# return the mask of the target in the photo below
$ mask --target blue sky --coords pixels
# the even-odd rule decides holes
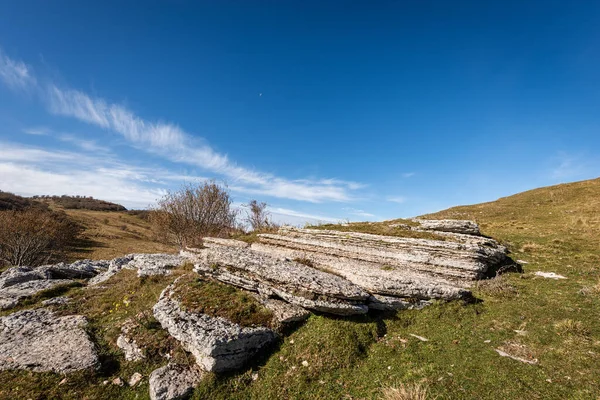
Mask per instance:
[[[256,198],[267,202],[280,221],[378,220],[413,216],[457,205],[486,201],[544,185],[600,176],[600,2],[296,1],[145,2],[101,1],[0,1],[0,189],[21,194],[80,194],[115,201],[133,208],[144,207],[183,183],[213,178],[227,183],[237,204]]]

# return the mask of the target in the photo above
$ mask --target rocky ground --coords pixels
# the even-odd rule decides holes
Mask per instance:
[[[253,244],[231,239],[205,238],[205,248],[182,251],[180,255],[158,254],[131,254],[111,260],[86,260],[34,268],[13,267],[0,274],[0,309],[6,310],[0,320],[0,370],[20,369],[41,372],[65,373],[102,368],[102,361],[86,328],[87,321],[84,315],[64,315],[71,302],[69,297],[60,296],[62,288],[84,285],[87,291],[110,290],[111,278],[125,270],[134,271],[140,279],[151,279],[156,276],[173,277],[152,308],[153,317],[162,327],[195,362],[188,364],[170,360],[171,353],[163,354],[165,364],[148,375],[150,399],[172,399],[185,397],[207,372],[221,373],[238,369],[269,352],[273,345],[290,327],[306,319],[312,313],[348,316],[365,314],[371,310],[419,309],[436,300],[473,300],[470,288],[475,281],[495,275],[497,269],[515,266],[506,249],[493,239],[481,236],[478,226],[470,221],[441,220],[437,221],[413,220],[410,225],[392,226],[410,232],[434,232],[438,236],[424,238],[389,236],[319,229],[281,228],[277,233],[263,234]],[[147,352],[136,333],[147,316],[139,315],[122,322],[116,342],[128,362],[144,361]],[[144,377],[136,372],[128,382],[135,387]],[[120,386],[128,384],[119,377],[108,384]],[[9,309],[25,306],[28,301],[34,306],[10,313]],[[45,300],[39,304],[33,301],[41,292]],[[180,266],[193,264],[193,272]]]

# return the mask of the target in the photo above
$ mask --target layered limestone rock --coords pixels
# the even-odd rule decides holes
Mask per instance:
[[[249,249],[243,249],[227,247],[206,248],[202,253],[202,259],[195,267],[195,271],[209,276],[222,282],[256,292],[268,297],[277,297],[289,303],[311,310],[341,315],[363,314],[367,312],[368,308],[365,303],[370,295],[359,287],[344,278],[289,260],[278,259]]]
[[[294,323],[306,320],[311,315],[310,311],[298,306],[286,302],[281,300],[262,296],[259,294],[250,292],[264,307],[273,313],[273,324],[278,328],[283,328]]]
[[[452,279],[474,280],[482,278],[490,267],[502,262],[507,258],[507,249],[491,239],[466,235],[462,235],[454,240],[440,240],[409,238],[376,235],[363,233],[313,229],[299,229],[286,227],[280,229],[277,234],[259,234],[261,244],[281,249],[285,248],[305,252],[309,254],[314,253],[371,263],[381,266],[387,266],[399,269],[425,273]],[[258,249],[257,245],[253,244],[252,249]]]
[[[209,237],[205,237],[203,240],[203,244],[206,248],[219,247],[227,247],[242,248],[246,248],[250,246],[250,244],[246,242],[238,240],[232,239],[217,238]]]
[[[159,301],[153,308],[154,316],[168,333],[180,342],[183,348],[193,354],[199,366],[208,371],[221,372],[240,368],[263,348],[275,340],[276,336],[274,331],[265,327],[243,327],[221,317],[215,317],[205,314],[186,311],[175,297],[175,291],[176,279],[175,283],[166,288],[161,294]]]
[[[117,339],[116,344],[123,352],[126,360],[129,361],[139,361],[145,358],[143,350],[137,345],[136,340],[132,336],[133,331],[137,328],[138,324],[132,319],[127,319],[124,323],[121,328],[121,333]]]
[[[473,280],[483,278],[489,270],[508,262],[507,249],[492,239],[468,234],[464,232],[480,233],[477,225],[470,221],[438,221],[437,226],[434,222],[419,220],[421,227],[435,229],[443,240],[395,237],[353,232],[283,227],[276,234],[259,234],[259,242],[252,243],[251,250],[278,258],[305,260],[318,269],[340,275],[373,295],[366,301],[369,307],[375,309],[396,309],[419,308],[427,304],[429,299],[441,299],[450,300],[471,298],[469,288]]]
[[[149,394],[151,400],[175,400],[184,399],[190,396],[194,388],[202,379],[204,372],[196,366],[192,366],[175,364],[169,364],[165,366],[157,369],[152,372],[149,379]]]
[[[25,369],[40,372],[52,371],[58,373],[66,373],[98,366],[98,358],[94,346],[83,329],[87,322],[84,316],[71,316],[57,317],[48,309],[40,308],[40,309],[20,311],[0,318],[0,370],[15,369]]]
[[[479,227],[474,221],[466,220],[435,220],[413,219],[412,221],[419,224],[418,230],[427,230],[472,235],[481,235]]]

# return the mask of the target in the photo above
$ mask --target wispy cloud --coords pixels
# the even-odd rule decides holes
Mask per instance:
[[[385,199],[389,202],[393,202],[396,203],[401,204],[406,202],[406,197],[400,196],[390,196]]]
[[[32,135],[39,136],[49,135],[52,131],[45,127],[35,127],[33,128],[27,128],[22,130],[22,132],[28,135]]]
[[[97,142],[93,140],[85,140],[70,134],[62,134],[57,138],[63,142],[70,143],[82,149],[90,152],[105,153],[110,152],[109,148],[97,144]]]
[[[405,178],[409,178],[415,175],[415,172],[406,172],[402,174],[402,177]]]
[[[124,106],[91,96],[82,91],[61,87],[51,82],[44,84],[38,83],[30,68],[22,62],[8,58],[4,53],[0,53],[0,76],[6,85],[14,89],[23,89],[27,87],[35,86],[50,113],[75,119],[122,135],[132,146],[160,156],[170,161],[192,165],[222,176],[232,183],[232,189],[246,193],[318,203],[327,201],[346,202],[355,198],[353,192],[367,187],[361,183],[336,179],[304,180],[292,180],[243,167],[230,160],[227,156],[212,149],[205,141],[186,132],[175,124],[149,121],[138,116]],[[69,141],[93,151],[95,143],[80,141],[77,144],[72,136]],[[30,130],[26,133],[35,134],[36,130]]]
[[[0,78],[10,89],[17,90],[28,89],[36,84],[36,80],[28,66],[24,62],[14,60],[5,55],[1,48],[0,50]]]
[[[277,207],[270,208],[269,206],[268,211],[277,215],[289,217],[293,217],[297,218],[299,223],[310,222],[338,222],[341,220],[327,216],[317,215],[300,212],[293,210],[285,208]]]
[[[554,161],[555,165],[551,172],[552,178],[559,180],[580,178],[586,171],[586,161],[584,157],[566,153],[567,152],[561,152],[555,157]]]

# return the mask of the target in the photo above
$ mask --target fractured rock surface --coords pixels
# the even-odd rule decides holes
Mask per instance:
[[[194,388],[201,380],[204,374],[202,370],[196,366],[191,366],[175,364],[170,364],[157,369],[152,372],[149,379],[149,392],[151,400],[175,400],[184,399],[190,396]]]
[[[153,308],[154,316],[168,333],[180,342],[183,348],[193,354],[199,366],[208,371],[221,372],[236,369],[240,367],[276,338],[275,332],[265,327],[244,327],[220,317],[214,317],[206,314],[190,312],[184,310],[178,300],[174,298],[174,290],[178,280],[162,292],[159,300]]]
[[[346,279],[293,261],[278,259],[252,250],[227,247],[217,247],[204,250],[202,254],[203,258],[195,267],[195,271],[212,277],[222,282],[236,286],[259,293],[268,297],[278,297],[289,303],[308,309],[341,315],[363,314],[367,312],[368,308],[365,304],[369,294],[359,287]]]
[[[71,284],[75,281],[63,279],[42,279],[38,280],[31,280],[16,284],[0,289],[0,310],[9,309],[17,306],[19,302],[42,291],[51,289],[58,286]]]
[[[20,311],[0,318],[0,370],[15,369],[25,369],[40,372],[52,371],[58,373],[66,373],[98,366],[98,358],[94,346],[83,329],[87,322],[84,316],[71,316],[57,317],[48,309],[40,308],[40,309]]]
[[[121,257],[116,258],[108,262],[108,266],[107,270],[91,279],[89,283],[95,285],[104,282],[117,273],[122,269],[126,269],[137,270],[138,276],[163,275],[167,275],[171,273],[171,269],[179,266],[185,261],[185,257],[179,255],[163,254],[147,254],[142,253],[138,254],[131,254]]]
[[[415,220],[422,224],[423,229],[444,230],[437,233],[449,240],[439,240],[395,237],[353,232],[283,227],[275,234],[259,234],[260,241],[252,244],[251,249],[276,258],[307,259],[317,268],[340,275],[373,295],[367,303],[371,309],[395,309],[418,308],[427,304],[429,299],[470,299],[471,294],[468,288],[473,280],[483,278],[490,268],[508,262],[507,249],[492,239],[474,235],[479,233],[478,225],[470,221],[431,221]],[[472,236],[464,232],[474,232]]]

